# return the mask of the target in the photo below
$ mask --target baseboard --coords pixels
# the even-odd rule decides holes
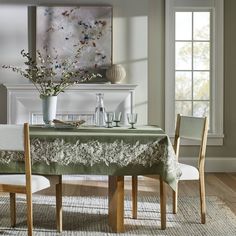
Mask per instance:
[[[87,180],[91,180],[104,181],[108,180],[108,176],[100,175],[63,175],[62,180],[65,181],[72,181]]]
[[[81,181],[88,180],[95,181],[93,180],[100,181],[108,181],[108,176],[100,175],[63,175],[62,177],[62,181],[65,182]],[[125,176],[126,181],[127,180],[131,180],[131,176]],[[139,179],[142,179],[143,177],[144,176],[139,176]]]
[[[208,157],[206,158],[205,167],[205,172],[236,172],[236,157]],[[197,158],[191,157],[185,157],[178,160],[182,163],[183,163],[195,166],[197,166]]]

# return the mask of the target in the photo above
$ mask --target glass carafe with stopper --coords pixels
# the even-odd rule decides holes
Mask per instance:
[[[95,110],[95,125],[99,127],[101,127],[105,126],[105,110],[104,103],[103,99],[104,95],[103,93],[98,93],[96,94],[97,100],[97,104]]]

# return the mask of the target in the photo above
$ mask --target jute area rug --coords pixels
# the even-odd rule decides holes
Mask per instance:
[[[170,203],[167,207],[167,227],[164,231],[160,229],[160,206],[158,197],[139,197],[138,214],[138,220],[131,219],[131,202],[129,198],[125,200],[125,234],[116,234],[111,232],[108,226],[108,202],[107,198],[101,197],[63,197],[63,233],[59,234],[56,230],[55,215],[55,198],[51,196],[45,196],[33,195],[34,221],[34,235],[86,235],[127,235],[159,235],[182,236],[198,236],[202,235],[217,236],[236,236],[236,217],[232,211],[220,200],[216,197],[207,197],[207,225],[200,224],[199,199],[190,197],[179,198],[179,210],[177,215],[172,215]],[[26,220],[26,207],[25,198],[21,196],[17,198],[17,225],[14,229],[9,227],[10,223],[9,210],[9,199],[7,195],[0,197],[0,235],[27,235]]]

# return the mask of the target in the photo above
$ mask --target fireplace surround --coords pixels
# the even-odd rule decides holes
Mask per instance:
[[[58,95],[57,118],[63,120],[72,120],[85,119],[87,125],[94,125],[94,114],[96,103],[96,93],[104,93],[104,102],[106,111],[120,111],[124,114],[127,113],[134,112],[135,96],[135,91],[136,85],[126,84],[81,84],[68,88],[65,92]],[[42,105],[37,91],[32,84],[4,84],[7,90],[7,124],[21,124],[28,121],[31,124],[39,124],[43,123],[42,118]],[[124,115],[121,124],[128,124]]]

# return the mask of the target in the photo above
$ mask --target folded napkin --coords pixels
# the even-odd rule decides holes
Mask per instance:
[[[86,122],[84,120],[74,121],[63,121],[55,119],[54,118],[53,123],[56,125],[69,126],[76,127],[76,128],[83,124],[84,123]]]

